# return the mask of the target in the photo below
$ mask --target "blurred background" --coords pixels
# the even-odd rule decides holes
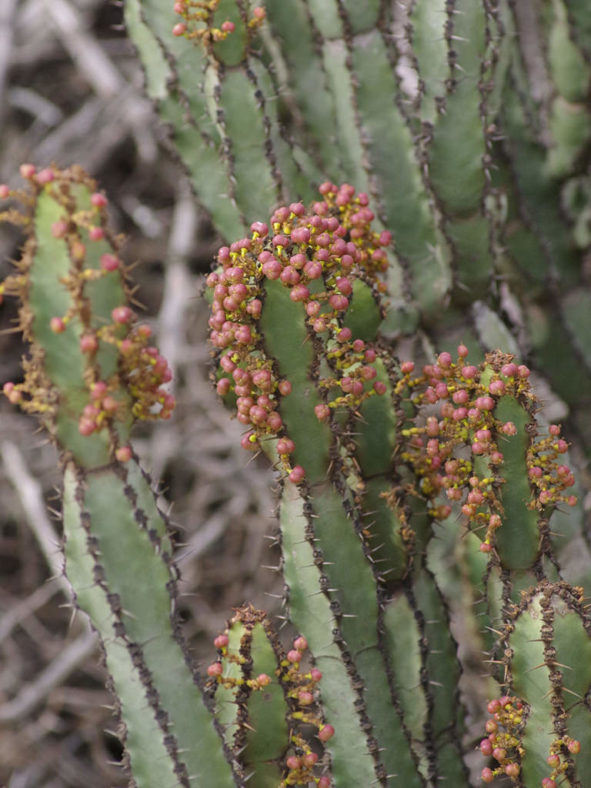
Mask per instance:
[[[174,390],[178,403],[174,418],[165,425],[139,425],[134,446],[159,486],[161,507],[169,513],[176,534],[181,572],[181,613],[198,662],[208,664],[215,652],[211,641],[235,607],[246,600],[277,614],[281,588],[274,573],[262,567],[279,562],[268,536],[274,532],[273,474],[263,460],[252,459],[239,446],[241,427],[224,412],[208,380],[207,309],[199,294],[218,244],[207,217],[194,205],[185,177],[166,148],[163,133],[142,91],[143,77],[122,25],[122,9],[115,3],[102,0],[0,0],[0,182],[19,186],[19,164],[82,164],[108,196],[113,227],[128,238],[123,252],[127,263],[138,262],[134,275],[145,318],[157,333],[159,347],[175,371]],[[118,765],[121,756],[99,651],[81,613],[75,614],[61,570],[60,471],[57,454],[31,420],[0,397],[0,787],[5,788],[101,788],[128,784]],[[17,306],[8,300],[0,308],[0,385],[20,377],[20,358],[27,351],[14,327]],[[8,274],[22,239],[14,227],[0,224],[0,279]]]

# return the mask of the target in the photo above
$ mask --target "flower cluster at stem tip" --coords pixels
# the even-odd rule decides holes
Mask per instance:
[[[488,736],[480,741],[479,748],[483,756],[492,758],[499,764],[493,768],[486,767],[481,770],[481,779],[486,784],[492,783],[497,776],[505,775],[511,778],[512,782],[517,783],[520,772],[520,761],[525,752],[520,737],[524,726],[527,709],[522,700],[514,696],[505,695],[488,703],[487,710],[491,716],[484,725]],[[577,740],[567,736],[552,741],[550,754],[546,760],[552,771],[551,776],[541,779],[541,788],[557,788],[557,779],[568,770],[568,763],[564,754],[575,755],[581,751],[581,743]]]
[[[82,384],[87,391],[87,403],[83,406],[78,419],[78,431],[83,436],[89,436],[110,428],[115,422],[133,419],[169,419],[176,401],[164,387],[173,377],[166,361],[150,342],[152,331],[148,325],[138,323],[134,313],[127,303],[129,297],[125,267],[117,252],[117,246],[107,227],[107,198],[96,190],[95,183],[78,168],[62,171],[52,167],[37,171],[33,165],[22,165],[20,174],[29,182],[33,195],[10,190],[7,186],[0,185],[0,198],[19,200],[34,207],[41,196],[54,200],[62,210],[62,216],[49,227],[52,238],[61,243],[70,263],[67,275],[60,278],[60,284],[69,292],[70,304],[65,314],[52,315],[46,326],[39,324],[29,304],[29,272],[35,264],[36,244],[35,223],[27,218],[22,222],[29,233],[17,274],[8,277],[0,286],[0,293],[18,296],[21,300],[20,321],[25,338],[32,343],[31,359],[25,362],[25,377],[22,383],[5,382],[3,391],[11,403],[18,404],[26,411],[54,417],[60,401],[57,388],[45,372],[42,347],[46,337],[53,335],[75,336],[84,364]],[[110,277],[113,281],[113,293],[119,289],[123,303],[113,308],[108,319],[93,314],[90,287]],[[107,346],[116,351],[115,372],[104,379],[97,357]],[[80,184],[88,189],[90,206],[80,210],[75,191]],[[132,455],[129,446],[113,446],[113,453],[119,461],[128,461]],[[1,217],[14,222],[18,212],[5,211]]]
[[[247,679],[231,670],[231,665],[237,665],[241,670],[248,660],[241,645],[239,650],[232,649],[228,629],[215,638],[213,642],[218,652],[218,659],[208,666],[207,671],[210,681],[227,689],[237,690],[245,685],[253,691],[262,691],[274,681],[279,681],[289,702],[289,746],[283,760],[284,777],[277,788],[287,788],[291,786],[309,786],[312,782],[319,788],[329,788],[332,779],[326,774],[326,760],[316,750],[331,739],[335,732],[333,726],[324,722],[317,712],[318,696],[317,686],[322,677],[322,672],[314,667],[308,670],[300,668],[308,647],[305,637],[299,636],[294,639],[292,647],[281,661],[274,677],[264,674]],[[316,738],[320,744],[313,747],[301,731],[302,726],[311,726],[316,732]]]
[[[223,41],[236,30],[235,23],[230,20],[226,20],[218,27],[214,27],[213,16],[219,5],[220,0],[174,0],[174,11],[182,20],[175,24],[172,30],[174,36],[181,37],[207,45]],[[248,21],[247,26],[249,30],[254,30],[262,24],[266,17],[265,9],[261,6],[256,6],[252,12],[252,16]]]
[[[453,503],[459,503],[472,531],[482,532],[481,552],[488,553],[493,549],[495,532],[503,523],[503,509],[500,494],[503,482],[504,447],[519,433],[514,421],[504,421],[497,416],[498,405],[504,399],[530,419],[530,411],[535,400],[529,379],[530,368],[515,363],[511,355],[498,352],[490,353],[479,367],[469,363],[467,347],[459,345],[455,362],[449,352],[441,352],[434,364],[424,365],[421,374],[414,374],[414,362],[406,361],[401,364],[402,377],[395,387],[396,393],[411,400],[416,414],[414,425],[402,430],[404,444],[401,456],[412,468],[417,478],[420,491],[430,502],[430,512],[434,519],[446,519],[451,513]],[[530,441],[526,460],[532,494],[527,507],[540,510],[564,502],[571,506],[576,505],[576,497],[567,493],[575,482],[572,472],[560,459],[569,446],[561,437],[559,425],[549,425],[547,437],[535,437]]]
[[[385,394],[387,385],[377,379],[377,350],[353,336],[351,329],[342,323],[351,305],[355,281],[361,279],[378,293],[386,289],[378,277],[389,267],[385,248],[391,244],[391,234],[385,231],[378,233],[370,227],[375,216],[368,206],[368,197],[347,184],[339,186],[328,182],[320,186],[321,200],[314,203],[309,212],[301,202],[280,207],[271,215],[270,224],[253,222],[250,235],[220,249],[217,258],[220,267],[206,279],[213,296],[209,321],[211,342],[219,351],[220,377],[216,385],[219,395],[236,394],[237,419],[249,429],[241,441],[245,449],[258,451],[262,438],[278,438],[277,449],[283,467],[292,482],[299,483],[305,478],[305,469],[289,462],[296,445],[287,434],[279,411],[280,399],[290,395],[292,388],[290,380],[278,378],[273,360],[267,356],[260,328],[267,282],[275,281],[288,290],[291,301],[301,305],[302,318],[313,341],[322,343],[331,366],[331,375],[319,383],[320,387],[337,391],[331,400],[318,405],[314,412],[319,421],[328,421],[332,407],[357,408],[366,397]]]

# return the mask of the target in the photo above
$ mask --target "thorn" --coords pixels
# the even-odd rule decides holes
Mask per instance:
[[[562,691],[567,692],[573,695],[577,698],[582,701],[584,700],[583,696],[580,695],[574,691],[568,688],[569,687],[562,686]]]
[[[526,673],[532,672],[538,669],[543,667],[547,667],[546,663],[544,662],[531,668],[526,671]]]

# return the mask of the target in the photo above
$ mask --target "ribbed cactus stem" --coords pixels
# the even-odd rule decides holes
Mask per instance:
[[[20,325],[31,347],[22,384],[5,384],[5,395],[28,411],[38,414],[56,444],[66,468],[64,519],[67,570],[76,599],[102,637],[107,666],[120,699],[120,711],[130,768],[137,786],[152,786],[155,779],[168,786],[235,785],[233,770],[176,622],[176,570],[172,563],[173,550],[166,522],[158,510],[149,480],[138,466],[128,443],[131,424],[137,418],[169,418],[175,400],[163,387],[171,376],[166,362],[149,342],[150,328],[137,323],[130,307],[126,272],[113,236],[106,223],[106,198],[80,169],[61,171],[54,168],[38,171],[26,169],[30,193],[7,195],[23,198],[28,209],[23,222],[28,235],[17,273],[4,282],[3,291],[20,296]]]

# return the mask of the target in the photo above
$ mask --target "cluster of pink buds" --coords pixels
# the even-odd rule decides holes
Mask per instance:
[[[449,352],[441,353],[434,364],[424,365],[421,375],[414,375],[414,362],[406,361],[401,365],[402,378],[396,386],[397,393],[410,398],[422,420],[418,425],[401,431],[406,443],[401,457],[411,465],[420,482],[420,492],[430,500],[432,517],[443,520],[450,515],[452,503],[459,503],[472,531],[483,531],[480,551],[487,553],[493,549],[495,532],[502,524],[502,505],[497,492],[501,483],[504,458],[502,451],[503,444],[518,433],[513,421],[502,421],[496,415],[497,403],[504,397],[511,397],[527,408],[535,400],[529,382],[530,370],[524,365],[515,365],[512,356],[496,352],[488,355],[485,362],[477,367],[467,362],[468,349],[460,344],[455,362]],[[564,496],[563,491],[575,481],[567,466],[558,464],[557,457],[567,449],[567,443],[558,437],[559,429],[552,425],[550,438],[533,439],[528,454],[529,477],[532,483],[532,507],[554,504],[562,500],[574,506],[575,496]]]
[[[154,419],[170,419],[176,403],[174,396],[162,388],[173,379],[172,372],[165,358],[159,353],[158,348],[150,344],[151,330],[147,324],[139,324],[132,327],[126,337],[118,343],[120,358],[120,373],[133,400],[131,411],[134,418],[145,420]]]
[[[316,710],[318,693],[317,686],[322,677],[321,671],[313,667],[309,670],[301,669],[301,663],[309,646],[305,637],[298,636],[294,640],[291,648],[280,662],[276,675],[283,686],[284,692],[289,701],[289,748],[284,760],[285,774],[278,788],[290,786],[315,784],[321,788],[329,788],[331,781],[329,775],[319,773],[325,770],[325,760],[322,756],[322,746],[332,738],[335,732],[333,726],[324,722],[318,715]],[[243,678],[242,668],[248,660],[241,642],[235,649],[231,647],[229,630],[215,637],[213,642],[218,652],[218,658],[208,666],[207,671],[210,681],[227,689],[238,690],[246,686],[255,691],[262,690],[271,683],[272,678],[265,673],[250,679]],[[261,612],[248,609],[241,609],[231,623],[238,620],[248,625],[249,620],[261,620]],[[317,742],[310,742],[301,732],[302,725],[315,728]],[[233,665],[237,665],[239,670],[229,669]]]
[[[282,664],[284,671],[281,675],[282,682],[289,688],[286,695],[292,699],[293,707],[289,715],[295,723],[303,723],[314,726],[317,731],[317,739],[323,744],[329,741],[335,733],[333,726],[321,721],[312,708],[316,702],[317,686],[323,674],[315,667],[306,672],[300,670],[300,664],[308,647],[305,637],[299,636],[294,639],[292,648],[288,652]],[[331,786],[331,779],[326,775],[318,776],[314,775],[314,769],[321,765],[318,753],[313,750],[309,742],[302,737],[294,726],[291,733],[291,745],[289,753],[284,760],[287,772],[279,787],[295,785],[308,785],[314,782],[321,788]]]
[[[174,12],[183,19],[175,25],[172,30],[173,35],[206,44],[216,43],[224,40],[235,31],[236,27],[233,21],[226,20],[218,27],[214,26],[213,17],[219,5],[219,0],[174,0]],[[265,8],[258,6],[252,10],[252,15],[247,24],[248,28],[255,29],[261,25],[266,17]]]
[[[365,193],[356,194],[353,186],[325,183],[319,188],[323,200],[314,203],[309,213],[301,202],[277,208],[269,223],[255,222],[251,225],[251,235],[220,249],[217,259],[220,268],[208,276],[207,285],[213,292],[212,310],[209,320],[211,342],[221,351],[219,361],[222,373],[216,387],[222,396],[234,391],[237,396],[238,419],[250,430],[241,441],[244,448],[259,449],[261,437],[279,437],[277,449],[284,468],[294,483],[304,479],[304,469],[290,464],[289,458],[295,448],[294,442],[286,436],[279,410],[280,398],[291,392],[290,381],[277,379],[272,360],[267,357],[259,326],[268,281],[274,281],[288,289],[290,300],[301,305],[303,319],[313,340],[325,343],[333,377],[320,383],[328,390],[338,386],[339,393],[331,403],[319,406],[315,413],[322,422],[330,417],[330,407],[357,407],[365,397],[386,392],[385,383],[377,380],[376,351],[355,337],[343,321],[350,307],[355,279],[361,278],[378,291],[384,291],[379,276],[388,266],[385,249],[391,242],[390,232],[375,233],[370,226],[374,218]]]
[[[492,783],[496,776],[504,775],[512,778],[512,782],[517,783],[520,772],[520,760],[523,753],[523,749],[519,738],[523,725],[525,706],[519,698],[505,695],[498,699],[490,700],[487,709],[491,717],[484,725],[488,736],[481,741],[479,747],[482,754],[486,757],[491,757],[499,764],[493,768],[485,767],[481,773],[481,778],[484,783]]]
[[[128,417],[127,397],[121,398],[117,393],[120,388],[121,378],[126,383],[125,388],[131,396],[131,415],[135,418],[145,420],[158,418],[169,419],[175,406],[175,398],[162,387],[172,379],[172,373],[166,361],[159,353],[157,348],[148,344],[151,333],[150,327],[143,323],[132,328],[124,339],[115,338],[113,330],[118,321],[110,326],[102,327],[97,333],[97,338],[91,349],[87,349],[84,342],[86,337],[96,338],[94,334],[82,335],[80,342],[83,351],[92,357],[98,348],[98,338],[117,344],[120,356],[120,367],[118,375],[108,381],[98,380],[90,385],[90,402],[84,408],[79,421],[79,432],[83,435],[90,435],[108,426],[116,417],[123,418]]]
[[[218,651],[218,659],[209,665],[207,669],[207,674],[212,680],[228,689],[237,688],[245,685],[256,691],[263,689],[271,683],[271,677],[264,673],[260,674],[254,678],[246,680],[241,675],[237,677],[228,674],[225,670],[224,665],[231,664],[236,664],[242,666],[245,662],[245,658],[239,654],[234,653],[229,650],[229,637],[227,631],[217,636],[214,640],[214,645]]]
[[[375,363],[379,353],[372,347],[368,347],[362,339],[352,339],[352,331],[346,326],[336,333],[336,343],[327,353],[327,359],[331,366],[332,374],[319,380],[320,387],[328,390],[331,398],[326,402],[315,407],[315,414],[319,421],[329,421],[331,409],[342,408],[356,411],[364,400],[373,395],[383,396],[387,390],[387,384],[377,379],[378,373]]]
[[[568,444],[560,435],[560,425],[552,424],[548,427],[548,436],[534,443],[528,453],[528,473],[530,481],[537,489],[537,496],[533,505],[542,508],[548,505],[555,505],[560,502],[565,502],[570,506],[574,506],[577,501],[576,495],[568,495],[566,491],[576,483],[573,473],[567,465],[561,462],[560,458],[568,451]]]
[[[131,308],[124,303],[112,309],[110,322],[96,321],[90,310],[87,286],[109,277],[114,277],[115,291],[119,282],[122,298],[127,292],[124,267],[106,230],[106,196],[94,190],[94,184],[78,167],[67,171],[50,168],[38,171],[31,165],[22,165],[21,174],[31,182],[35,191],[49,194],[63,209],[63,214],[51,227],[52,236],[66,244],[72,264],[67,276],[61,280],[71,296],[71,305],[66,314],[51,316],[48,329],[57,335],[72,331],[79,332],[79,347],[86,363],[84,381],[88,390],[88,401],[79,417],[78,428],[81,435],[89,436],[108,428],[116,421],[131,417],[141,419],[170,418],[175,404],[174,397],[163,388],[173,377],[166,361],[150,342],[151,330],[148,325],[138,324]],[[55,401],[31,367],[23,383],[16,385],[10,382],[4,385],[4,393],[12,403],[19,403],[30,412],[48,413]],[[97,359],[101,344],[117,347],[119,358],[117,372],[103,381]],[[26,303],[28,261],[25,254],[21,265],[23,273],[9,277],[0,287],[0,291],[18,295]],[[68,188],[70,184],[81,182],[90,189],[89,208],[79,211]],[[117,459],[123,463],[132,457],[129,446],[120,446],[113,451]],[[11,196],[10,190],[0,186],[0,196]],[[23,202],[31,198],[16,192],[15,196]],[[35,330],[39,335],[45,328],[37,326]],[[30,328],[24,323],[25,334]]]
[[[568,736],[565,736],[553,741],[550,748],[550,754],[545,761],[552,770],[550,776],[542,779],[541,784],[542,788],[557,788],[559,778],[569,770],[569,757],[580,753],[581,749],[581,745],[580,741]]]

